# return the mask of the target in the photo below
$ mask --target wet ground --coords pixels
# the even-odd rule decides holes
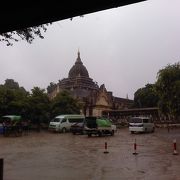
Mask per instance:
[[[4,158],[4,180],[84,180],[153,180],[180,180],[180,155],[173,155],[173,139],[177,139],[177,145],[180,151],[180,129],[175,129],[168,132],[167,129],[156,129],[155,133],[141,134],[130,134],[127,128],[118,130],[114,137],[87,137],[87,135],[73,135],[70,133],[63,134],[44,132],[31,132],[28,136],[16,137],[6,137],[0,136],[0,143],[1,147],[0,152],[0,158]],[[133,155],[134,149],[133,143],[136,138],[138,156]],[[107,150],[109,153],[105,154],[105,142],[107,142]]]

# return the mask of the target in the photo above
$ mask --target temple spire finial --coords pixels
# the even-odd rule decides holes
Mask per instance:
[[[80,58],[80,52],[78,47],[78,58]]]
[[[76,62],[77,63],[83,63],[81,61],[79,47],[78,50],[78,56]]]

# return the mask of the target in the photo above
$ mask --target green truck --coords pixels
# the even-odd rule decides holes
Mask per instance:
[[[85,120],[85,125],[84,129],[86,133],[89,137],[93,135],[93,134],[96,135],[100,136],[105,135],[107,135],[108,134],[113,136],[116,131],[116,125],[114,125],[110,119],[99,117],[86,117]]]

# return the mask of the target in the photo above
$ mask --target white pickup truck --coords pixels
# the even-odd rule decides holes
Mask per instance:
[[[96,135],[103,136],[101,135],[109,134],[113,136],[116,131],[116,125],[113,125],[111,120],[104,118],[90,117],[86,117],[85,120],[85,125],[84,129],[86,133],[89,137],[93,135],[93,134]]]

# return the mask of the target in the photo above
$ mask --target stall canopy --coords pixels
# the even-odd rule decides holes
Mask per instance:
[[[18,121],[18,123],[21,119],[21,116],[17,115],[6,115],[1,117],[3,118],[1,119],[13,121]]]

